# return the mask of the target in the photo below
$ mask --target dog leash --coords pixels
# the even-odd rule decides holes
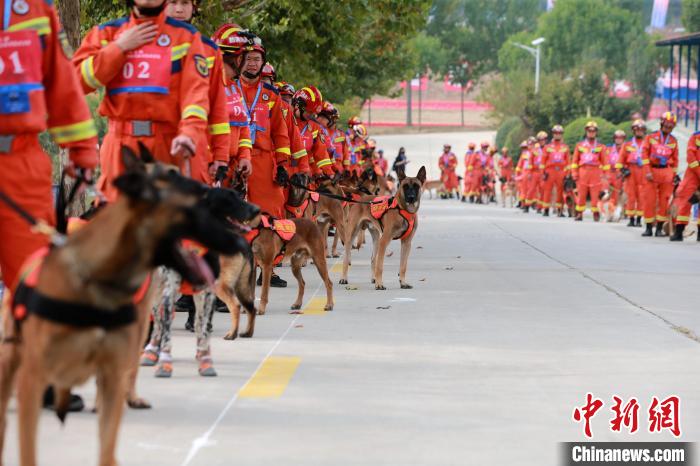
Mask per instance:
[[[18,204],[10,197],[4,191],[0,190],[0,201],[4,202],[8,207],[14,211],[23,219],[32,226],[31,230],[36,233],[42,234],[49,237],[51,244],[55,246],[60,246],[64,244],[66,240],[66,236],[64,234],[60,233],[53,227],[43,220],[36,218]]]
[[[365,201],[357,200],[343,196],[337,195],[323,191],[314,190],[307,187],[303,185],[295,183],[290,180],[289,184],[300,189],[303,189],[309,192],[318,194],[322,196],[346,202],[351,203],[369,205],[379,204],[384,201]]]

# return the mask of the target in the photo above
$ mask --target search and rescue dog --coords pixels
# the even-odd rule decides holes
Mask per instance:
[[[401,239],[401,247],[400,270],[399,276],[401,288],[407,289],[412,287],[405,280],[408,259],[410,252],[412,239],[415,234],[418,224],[417,214],[426,179],[426,168],[422,166],[416,177],[407,177],[403,171],[399,172],[399,185],[395,197],[384,196],[378,197],[365,195],[360,197],[360,202],[350,204],[346,222],[345,252],[342,275],[340,284],[348,284],[348,270],[351,258],[352,241],[366,226],[372,236],[373,244],[371,264],[372,282],[377,290],[386,290],[383,281],[383,267],[386,248],[393,239]]]
[[[206,211],[196,207],[205,187],[157,164],[148,172],[143,161],[151,156],[142,152],[140,160],[129,148],[122,148],[122,156],[127,171],[113,182],[122,194],[117,200],[100,211],[91,222],[68,237],[64,245],[38,252],[27,263],[20,282],[14,294],[13,311],[3,335],[9,344],[2,345],[2,382],[0,388],[0,419],[3,437],[7,407],[16,374],[19,425],[20,465],[35,465],[38,424],[44,390],[49,384],[54,387],[56,413],[61,421],[65,420],[71,388],[96,375],[100,447],[99,464],[106,465],[116,464],[117,437],[126,396],[126,380],[129,370],[136,367],[149,300],[139,300],[146,305],[137,306],[139,291],[148,289],[148,276],[158,264],[176,269],[185,279],[198,286],[213,282],[212,272],[206,262],[180,247],[180,238],[192,238],[214,251],[235,254],[235,235]]]

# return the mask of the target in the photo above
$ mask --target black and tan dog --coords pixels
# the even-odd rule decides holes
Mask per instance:
[[[101,210],[90,223],[70,236],[64,245],[40,253],[30,261],[14,294],[12,325],[4,335],[14,340],[13,344],[3,345],[0,417],[3,431],[7,406],[15,373],[17,380],[20,456],[21,466],[36,465],[36,438],[43,393],[47,385],[53,385],[56,393],[55,407],[59,418],[64,421],[71,387],[84,383],[90,376],[96,376],[100,447],[99,465],[114,465],[118,431],[125,401],[127,372],[137,364],[143,326],[134,305],[135,295],[144,285],[155,266],[164,265],[175,269],[193,284],[202,285],[213,281],[212,271],[203,260],[184,250],[180,244],[180,238],[191,238],[215,251],[234,255],[236,235],[202,209],[194,208],[203,194],[204,186],[156,165],[148,174],[142,161],[128,148],[123,148],[123,158],[127,171],[114,182],[122,194],[118,200]]]
[[[324,307],[326,311],[332,310],[334,305],[332,284],[329,277],[326,259],[324,252],[324,240],[318,227],[313,221],[305,218],[297,218],[285,220],[277,220],[262,214],[260,224],[248,236],[256,260],[262,271],[262,289],[258,314],[264,314],[269,300],[270,281],[274,264],[283,260],[290,259],[293,274],[298,282],[298,291],[297,298],[290,308],[301,309],[305,288],[305,284],[301,271],[304,262],[307,258],[311,258],[325,285],[326,291],[326,303]]]
[[[421,167],[416,177],[406,177],[404,172],[399,172],[399,185],[395,197],[384,196],[379,198],[372,196],[362,196],[361,203],[354,203],[350,205],[346,224],[345,253],[342,276],[340,283],[347,284],[348,270],[351,258],[352,241],[366,225],[372,236],[373,244],[371,266],[372,282],[377,290],[385,290],[383,282],[383,265],[386,249],[391,241],[395,239],[401,239],[400,278],[401,288],[412,288],[405,280],[406,269],[412,241],[418,226],[417,216],[426,176],[425,167]]]

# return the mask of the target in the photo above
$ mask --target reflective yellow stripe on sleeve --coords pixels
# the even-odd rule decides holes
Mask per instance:
[[[289,148],[290,147],[283,147],[275,149],[275,152],[286,154],[286,155],[291,156],[291,152]]]
[[[292,158],[294,159],[298,159],[303,157],[307,155],[307,153],[306,149],[302,149],[302,150],[296,152],[292,154]]]
[[[196,105],[188,105],[183,110],[181,118],[185,119],[189,117],[194,117],[202,119],[207,122],[208,116],[206,110],[200,106]]]
[[[82,62],[80,68],[82,77],[85,83],[92,88],[97,89],[105,86],[96,78],[94,70],[94,57],[90,56]]]
[[[699,166],[700,166],[700,162],[696,161],[693,162],[689,164],[689,168],[695,168]]]
[[[649,160],[647,160],[643,159],[642,161],[642,165],[647,165],[649,164]]]
[[[578,169],[579,167],[579,165],[575,163],[571,165],[571,168],[574,169]]]
[[[329,160],[331,159],[321,159],[323,160],[319,160],[316,164],[318,168],[322,168],[323,167],[331,164],[332,162]]]
[[[239,142],[239,148],[248,148],[252,149],[252,141],[249,139],[240,139]]]
[[[211,135],[215,135],[230,134],[230,126],[228,122],[224,123],[220,123],[211,125],[209,125],[209,132]]]
[[[93,120],[89,119],[78,123],[68,125],[49,128],[49,132],[58,144],[64,144],[87,139],[97,136],[97,131]]]

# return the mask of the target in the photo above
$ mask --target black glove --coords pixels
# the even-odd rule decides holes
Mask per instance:
[[[277,170],[275,178],[275,183],[281,186],[285,186],[287,185],[289,181],[289,177],[288,173],[284,167],[280,165],[281,166],[277,166]]]
[[[681,180],[680,176],[677,174],[675,174],[673,180],[673,182],[674,186],[678,186],[680,184]]]
[[[545,172],[542,177],[543,181],[547,181],[549,177],[549,173],[547,172]]]
[[[620,168],[620,174],[623,180],[631,176],[631,172],[629,168],[625,167],[624,166],[621,170]]]
[[[505,183],[506,181],[506,177],[502,177],[504,176],[500,177],[499,179],[501,183]]]
[[[216,172],[214,181],[220,183],[224,181],[227,175],[228,170],[228,166],[221,166],[219,167],[218,167]]]

